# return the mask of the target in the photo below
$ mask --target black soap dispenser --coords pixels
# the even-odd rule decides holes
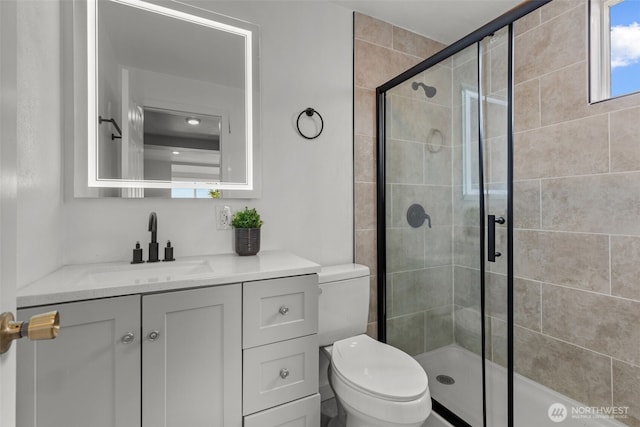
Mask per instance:
[[[139,241],[135,243],[137,244],[133,250],[133,257],[131,263],[132,264],[144,263],[143,262],[143,251],[140,245]]]
[[[164,249],[164,257],[163,261],[175,261],[175,259],[173,256],[173,248],[170,241],[167,241],[167,244],[165,248]]]

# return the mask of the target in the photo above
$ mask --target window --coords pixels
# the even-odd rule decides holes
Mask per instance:
[[[171,188],[171,198],[210,198],[209,190],[205,189],[198,189],[176,188]]]
[[[590,5],[590,101],[595,102],[640,91],[640,0],[591,0]]]

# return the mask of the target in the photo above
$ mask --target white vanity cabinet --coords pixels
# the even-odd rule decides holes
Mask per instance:
[[[18,316],[20,320],[51,310],[59,310],[61,327],[56,340],[34,341],[20,340],[17,344],[17,418],[19,427],[320,427],[320,397],[318,393],[318,277],[319,265],[284,251],[263,251],[249,258],[226,254],[187,258],[171,263],[132,265],[123,262],[66,266],[18,291],[18,307]]]
[[[18,346],[18,426],[23,427],[139,427],[190,427],[209,426],[242,427],[241,402],[241,284],[234,284],[180,291],[94,300],[19,310],[19,318],[27,319],[33,314],[49,310],[59,310],[61,318],[61,328],[58,338],[52,341],[20,342]]]
[[[320,427],[320,397],[318,393],[318,362],[319,353],[317,336],[318,326],[318,300],[319,292],[317,274],[243,283],[243,410],[245,427],[276,427],[281,426],[294,427]]]
[[[51,310],[58,310],[62,319],[59,337],[50,341],[34,341],[20,340],[17,344],[17,425],[21,427],[87,427],[140,426],[140,400],[140,296],[126,296],[115,298],[78,302],[18,310],[18,320],[28,320],[32,315]]]

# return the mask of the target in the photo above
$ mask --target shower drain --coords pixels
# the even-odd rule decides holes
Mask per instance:
[[[455,383],[455,381],[451,376],[445,375],[438,375],[436,378],[437,381],[445,385],[451,385]]]

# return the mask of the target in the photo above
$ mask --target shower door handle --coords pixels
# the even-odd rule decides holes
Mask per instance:
[[[494,215],[488,215],[488,226],[487,230],[488,248],[488,262],[495,262],[496,257],[500,257],[501,253],[495,250],[495,223],[504,224],[506,220],[502,217],[495,218],[497,217]]]

